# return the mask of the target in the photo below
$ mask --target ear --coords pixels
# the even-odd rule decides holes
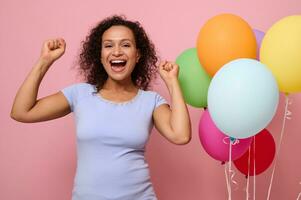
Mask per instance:
[[[100,56],[100,60],[103,65],[103,58],[104,57]]]
[[[136,62],[137,63],[138,63],[141,56],[140,51],[141,50],[137,49]]]

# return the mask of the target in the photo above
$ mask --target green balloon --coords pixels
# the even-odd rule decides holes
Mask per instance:
[[[202,108],[207,107],[207,97],[208,89],[211,79],[211,78],[205,71],[201,65],[198,58],[196,48],[191,48],[186,50],[177,57],[176,62],[179,66],[179,74],[178,78],[181,87],[185,102],[190,105],[194,107]]]

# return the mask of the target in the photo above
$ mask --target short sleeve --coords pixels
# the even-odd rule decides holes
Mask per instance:
[[[76,96],[76,84],[72,85],[66,87],[61,90],[61,91],[64,95],[68,102],[72,112],[73,112],[74,108],[74,104]]]
[[[157,93],[155,95],[155,108],[156,108],[161,105],[164,104],[168,104],[168,103],[162,96]]]

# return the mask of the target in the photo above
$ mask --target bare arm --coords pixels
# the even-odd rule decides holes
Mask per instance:
[[[49,40],[45,41],[42,48],[41,55],[37,62],[20,87],[15,97],[13,105],[11,111],[11,117],[18,121],[27,123],[44,121],[53,119],[64,116],[71,112],[69,105],[64,95],[60,92],[37,100],[37,96],[39,87],[42,80],[52,63],[64,54],[65,48],[65,43],[63,39],[57,39],[55,40]]]
[[[185,144],[189,142],[191,138],[191,124],[188,111],[181,91],[177,77],[178,73],[178,66],[174,63],[168,62],[164,62],[160,64],[159,72],[162,78],[165,82],[168,88],[169,92],[171,96],[171,109],[165,104],[162,105],[156,108],[153,114],[154,121],[155,125],[158,130],[166,139],[175,144]]]

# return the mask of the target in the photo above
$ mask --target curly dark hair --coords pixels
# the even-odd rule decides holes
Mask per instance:
[[[97,26],[91,29],[90,33],[82,43],[83,44],[80,52],[78,61],[79,65],[79,70],[80,74],[84,76],[86,82],[96,86],[98,92],[103,86],[108,77],[108,75],[105,70],[101,62],[100,58],[102,46],[102,36],[105,31],[111,27],[116,25],[120,25],[125,26],[132,30],[135,39],[136,47],[140,51],[140,56],[139,60],[134,69],[131,75],[131,78],[135,86],[141,89],[145,90],[149,89],[150,81],[154,78],[156,78],[158,57],[157,57],[154,45],[150,40],[139,22],[136,21],[134,22],[127,20],[125,16],[113,15],[113,16],[106,18],[97,24]]]

